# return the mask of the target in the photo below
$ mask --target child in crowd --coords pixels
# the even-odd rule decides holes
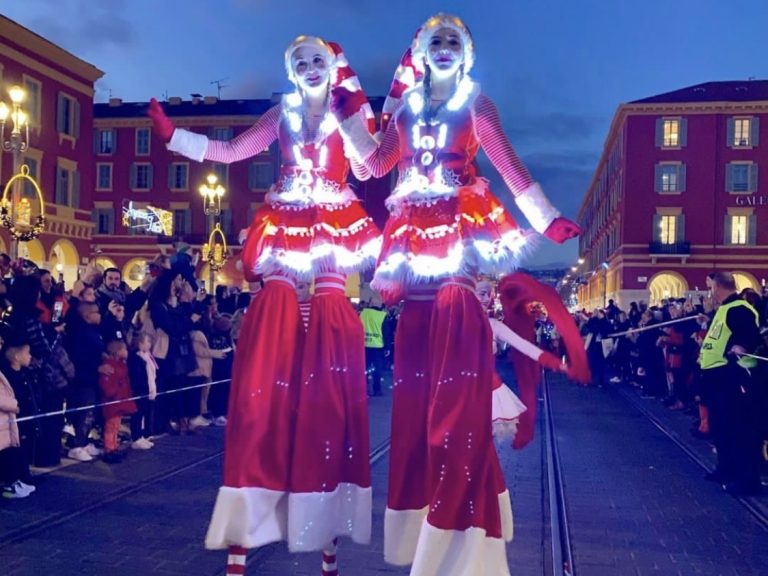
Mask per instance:
[[[132,449],[150,449],[155,445],[150,439],[152,435],[154,425],[155,403],[157,392],[158,365],[151,351],[154,340],[150,334],[142,332],[136,335],[134,339],[134,349],[129,355],[127,364],[131,389],[135,396],[145,396],[136,401],[137,410],[131,417],[131,425]]]
[[[119,461],[120,457],[118,450],[118,434],[121,422],[123,416],[137,413],[137,406],[133,400],[129,400],[132,396],[127,363],[128,351],[125,342],[120,340],[112,340],[107,346],[108,357],[103,361],[102,366],[109,366],[112,370],[101,370],[99,381],[102,403],[108,403],[102,407],[104,422],[104,445],[105,453],[103,459],[107,462],[113,463]],[[122,400],[124,402],[109,403]]]
[[[98,394],[100,366],[104,349],[104,344],[100,328],[101,316],[97,302],[80,301],[77,307],[77,316],[67,326],[65,347],[75,368],[75,378],[69,391],[68,408],[87,407],[95,405]],[[89,408],[72,413],[71,418],[75,431],[74,447],[68,451],[68,458],[83,462],[91,461],[102,452],[87,440],[93,427],[94,415],[92,410]]]
[[[16,422],[17,415],[26,416],[34,415],[37,411],[34,396],[34,383],[29,369],[32,359],[29,345],[20,341],[3,343],[4,360],[0,377],[0,482],[3,498],[25,498],[35,491],[35,486],[30,483],[29,463],[34,449],[34,435],[36,424],[34,420],[21,423]]]

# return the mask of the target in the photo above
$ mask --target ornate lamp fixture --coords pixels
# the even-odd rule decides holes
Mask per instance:
[[[217,271],[224,266],[229,257],[227,250],[226,238],[218,222],[211,232],[208,242],[203,245],[202,250],[202,257],[203,261],[208,263],[212,272]]]
[[[5,187],[0,204],[0,222],[9,232],[13,239],[23,242],[27,242],[36,238],[44,231],[46,222],[44,197],[38,184],[29,173],[29,169],[26,165],[22,165],[20,171],[9,180]],[[12,191],[14,185],[20,185],[27,181],[35,190],[39,206],[39,212],[33,221],[32,214],[32,207],[28,198],[22,196],[14,202]],[[11,210],[13,201],[13,210]]]
[[[221,200],[225,192],[225,188],[220,184],[218,184],[218,177],[214,174],[209,174],[206,178],[206,184],[200,185],[199,190],[204,202],[204,213],[208,216],[216,216],[220,214],[221,210]]]

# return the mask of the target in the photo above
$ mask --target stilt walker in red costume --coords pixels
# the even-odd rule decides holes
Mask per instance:
[[[297,89],[264,114],[251,128],[230,141],[216,141],[189,131],[175,128],[155,99],[149,107],[155,130],[168,144],[168,149],[193,159],[229,163],[255,156],[278,139],[282,161],[279,178],[255,216],[243,246],[243,269],[249,281],[262,276],[267,284],[250,305],[244,321],[234,365],[225,451],[224,485],[220,488],[206,539],[206,548],[230,550],[227,574],[244,574],[246,549],[285,539],[292,551],[323,550],[323,575],[336,575],[336,538],[342,535],[362,544],[370,540],[371,500],[363,330],[344,294],[346,274],[372,266],[381,246],[380,234],[345,181],[350,168],[335,119],[328,106],[331,87],[342,86],[354,93],[360,88],[338,45],[302,35],[289,46],[285,55],[286,71]],[[296,281],[315,281],[306,333],[295,289]],[[361,99],[357,112],[372,119],[370,107]]]
[[[388,502],[385,518],[385,560],[398,565],[412,564],[412,576],[501,576],[509,574],[504,543],[512,538],[512,508],[492,439],[492,390],[495,373],[490,324],[474,292],[476,275],[511,272],[528,244],[528,236],[489,190],[487,182],[476,174],[473,161],[481,146],[499,171],[534,230],[559,243],[578,235],[579,227],[559,215],[526,170],[503,133],[496,107],[469,76],[474,58],[472,38],[462,20],[441,13],[427,21],[415,36],[411,57],[416,85],[402,94],[402,104],[393,113],[380,145],[369,134],[356,112],[357,97],[342,88],[333,92],[333,104],[349,151],[373,176],[380,177],[397,165],[400,180],[387,202],[390,214],[372,286],[390,300],[406,299],[396,338],[392,449]],[[430,334],[425,351],[424,333]]]

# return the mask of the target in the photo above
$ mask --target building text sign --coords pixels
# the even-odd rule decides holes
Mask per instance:
[[[738,195],[735,199],[736,206],[768,206],[768,195]]]

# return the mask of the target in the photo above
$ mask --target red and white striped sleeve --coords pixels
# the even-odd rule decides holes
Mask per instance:
[[[278,138],[278,127],[281,114],[281,105],[276,105],[271,108],[257,120],[255,124],[241,134],[229,141],[209,140],[205,153],[205,159],[228,164],[258,155],[273,143]]]
[[[340,130],[345,142],[345,147],[352,161],[353,171],[356,167],[355,164],[365,169],[361,173],[378,178],[382,177],[391,171],[400,159],[399,136],[396,120],[394,118],[389,124],[380,143],[370,133],[363,119],[357,114],[340,123]]]
[[[476,99],[474,105],[475,127],[477,136],[480,143],[493,165],[498,171],[514,196],[518,197],[528,189],[534,182],[529,172],[518,156],[504,133],[499,115],[496,107],[492,100],[481,93]]]

